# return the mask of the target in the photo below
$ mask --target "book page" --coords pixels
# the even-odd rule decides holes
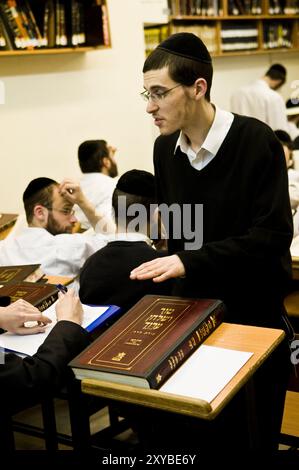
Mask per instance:
[[[11,351],[19,352],[23,355],[31,355],[35,354],[40,345],[41,345],[56,323],[55,301],[48,309],[43,312],[43,314],[52,320],[52,324],[48,325],[45,332],[32,335],[19,335],[6,332],[6,333],[0,335],[0,346]],[[86,328],[109,309],[109,306],[93,306],[83,305],[84,314],[82,326]]]
[[[167,381],[162,386],[159,390],[179,395],[202,399],[210,403],[237,373],[253,354],[252,352],[247,352],[221,348],[211,346],[201,345]]]

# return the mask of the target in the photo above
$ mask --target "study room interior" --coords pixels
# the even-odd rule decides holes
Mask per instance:
[[[9,1],[0,0],[0,112],[2,116],[0,136],[0,172],[2,179],[0,190],[0,242],[10,236],[17,236],[27,223],[22,198],[24,190],[30,181],[41,176],[60,182],[66,179],[78,181],[81,175],[77,157],[78,146],[83,142],[94,139],[104,139],[117,149],[117,163],[119,176],[133,168],[154,173],[153,147],[159,132],[139,94],[144,91],[142,68],[147,54],[172,33],[192,32],[204,39],[212,58],[214,71],[211,95],[211,102],[223,110],[231,111],[231,95],[239,88],[262,77],[272,64],[283,64],[287,72],[286,81],[278,91],[285,104],[292,96],[299,106],[299,3],[280,0],[199,2],[170,0],[101,0],[17,1],[18,8],[23,8],[23,25],[20,30],[28,42],[19,42],[15,32],[9,32],[11,18],[6,8]],[[13,418],[15,449],[28,451],[85,450],[94,447],[97,451],[134,454],[140,447],[138,433],[130,420],[128,410],[142,408],[146,420],[151,412],[178,413],[185,418],[197,417],[210,432],[210,424],[240,391],[244,389],[244,416],[249,417],[254,405],[251,393],[256,374],[284,339],[283,330],[263,329],[255,334],[253,326],[242,326],[240,337],[237,327],[224,322],[205,339],[205,347],[222,348],[236,352],[236,365],[221,384],[212,384],[214,395],[181,397],[189,391],[178,392],[178,388],[155,390],[134,389],[130,384],[114,384],[89,377],[83,378],[83,394],[80,381],[71,391],[64,389],[52,399],[41,400],[39,404],[19,412]],[[279,450],[299,454],[299,386],[298,361],[292,369],[286,397],[280,437]],[[292,281],[284,301],[287,317],[293,330],[293,357],[298,360],[299,328],[299,242],[292,244]],[[51,276],[46,282],[78,287],[76,275],[69,277]],[[254,420],[249,420],[248,438],[254,447],[257,434]],[[293,148],[293,169],[299,172],[299,149]]]

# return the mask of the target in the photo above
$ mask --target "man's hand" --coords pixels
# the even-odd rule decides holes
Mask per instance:
[[[67,179],[63,180],[59,186],[59,191],[62,196],[69,202],[74,205],[75,203],[79,206],[84,205],[86,202],[86,198],[82,191],[82,190],[79,183],[71,180]]]
[[[80,325],[82,324],[83,314],[83,310],[82,305],[79,298],[75,293],[73,289],[69,289],[66,294],[59,293],[59,299],[55,307],[57,319],[58,321],[63,320],[71,321]]]
[[[133,280],[140,280],[153,279],[154,282],[162,282],[168,279],[180,277],[185,275],[185,269],[183,263],[177,255],[173,255],[155,259],[149,262],[144,263],[130,272],[130,278]]]
[[[40,333],[44,332],[47,324],[51,323],[51,320],[43,315],[39,310],[29,303],[22,299],[20,299],[8,306],[0,308],[0,327],[12,333],[23,335],[33,334]],[[25,322],[35,322],[34,326],[25,326]]]

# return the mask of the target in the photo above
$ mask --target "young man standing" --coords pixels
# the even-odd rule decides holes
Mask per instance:
[[[169,256],[145,263],[131,271],[131,279],[141,280],[152,279],[156,282],[162,282],[170,278],[176,278],[175,294],[192,297],[218,298],[224,301],[228,310],[226,321],[268,327],[285,328],[283,301],[291,269],[289,249],[292,238],[292,219],[288,191],[288,182],[285,161],[282,147],[269,127],[255,119],[237,115],[221,110],[210,102],[210,93],[213,69],[210,54],[201,40],[191,33],[179,33],[171,36],[159,45],[146,60],[144,67],[144,96],[147,101],[147,112],[152,115],[161,135],[156,140],[154,150],[154,161],[159,203],[166,203],[168,207],[175,203],[179,204],[183,212],[186,204],[194,210],[200,203],[203,208],[202,246],[197,249],[186,249],[186,238],[176,236],[177,224],[170,225],[168,236]],[[267,366],[257,375],[256,390],[259,427],[262,438],[262,445],[265,450],[273,450],[277,447],[289,368],[288,350],[286,342],[276,352]]]

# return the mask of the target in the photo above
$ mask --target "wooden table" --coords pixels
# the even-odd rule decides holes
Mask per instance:
[[[255,372],[261,365],[272,353],[284,338],[285,334],[282,330],[224,323],[222,323],[203,344],[207,345],[243,351],[253,352],[253,355],[235,376],[215,398],[209,403],[203,400],[171,394],[166,392],[150,389],[141,389],[136,387],[91,379],[83,379],[81,386],[83,392],[92,395],[119,401],[141,405],[148,407],[196,417],[208,420],[213,420],[241,388],[246,385]]]

